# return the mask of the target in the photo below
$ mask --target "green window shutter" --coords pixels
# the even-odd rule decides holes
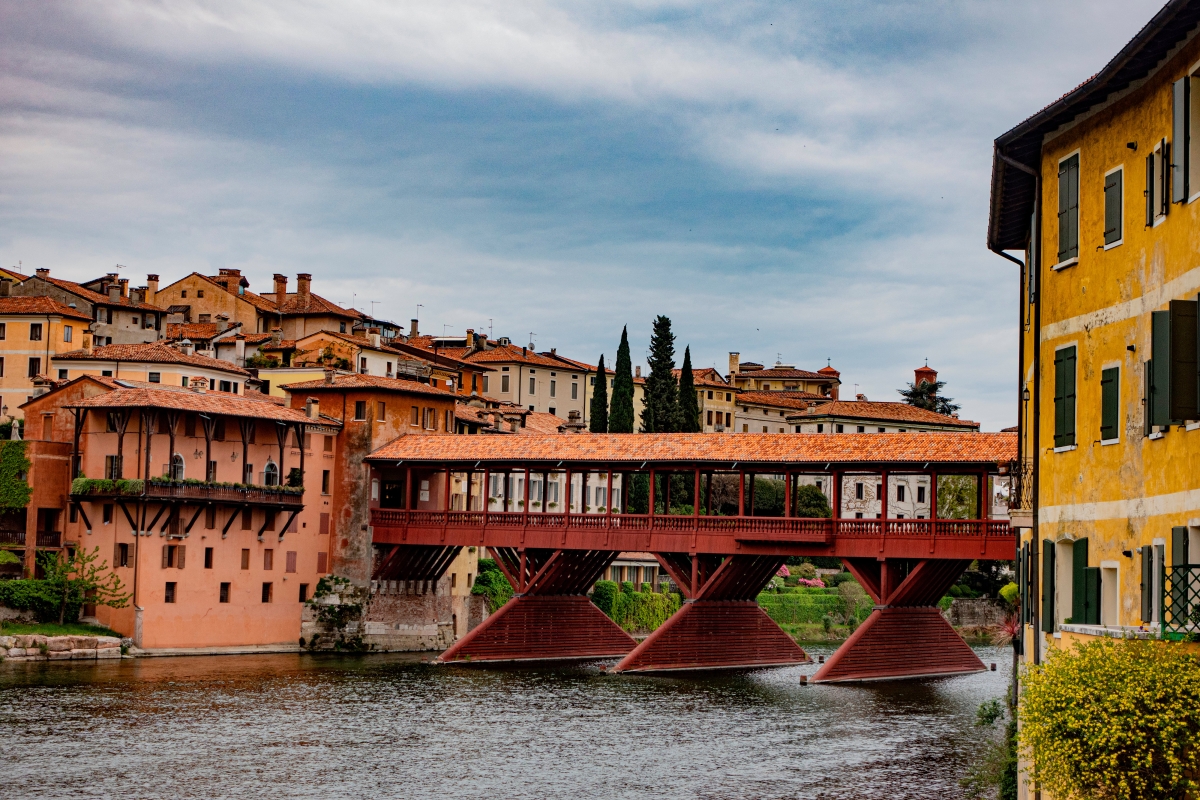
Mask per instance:
[[[1072,623],[1084,623],[1087,616],[1087,580],[1085,572],[1088,565],[1088,541],[1085,537],[1074,542],[1072,553]]]
[[[1059,245],[1058,262],[1078,256],[1078,229],[1079,155],[1074,155],[1059,164]]]
[[[1100,567],[1088,567],[1083,570],[1084,576],[1084,613],[1083,620],[1084,624],[1100,625],[1101,589],[1102,576]]]
[[[1170,346],[1170,360],[1169,419],[1180,421],[1200,418],[1200,387],[1198,381],[1197,346],[1197,301],[1171,300],[1169,304]]]
[[[1019,592],[1018,597],[1020,608],[1021,619],[1022,623],[1028,622],[1029,606],[1027,601],[1028,583],[1028,544],[1022,544],[1018,553],[1018,557],[1016,565]]]
[[[1076,411],[1076,347],[1064,348],[1064,367],[1065,377],[1064,400],[1064,445],[1076,445],[1075,429]]]
[[[1171,562],[1172,566],[1180,566],[1189,564],[1188,541],[1188,528],[1185,526],[1177,526],[1172,528],[1171,536],[1172,556]]]
[[[1160,202],[1157,210],[1160,215],[1165,216],[1169,213],[1170,199],[1169,186],[1171,173],[1170,142],[1165,138],[1160,141],[1159,165],[1158,174]]]
[[[1119,368],[1115,367],[1101,371],[1101,394],[1102,406],[1100,436],[1102,441],[1118,439],[1119,397]]]
[[[1188,180],[1188,163],[1190,131],[1190,77],[1186,76],[1173,83],[1173,145],[1175,152],[1174,163],[1172,167],[1172,202],[1186,202],[1189,193]]]
[[[1104,242],[1107,245],[1121,240],[1123,235],[1122,203],[1123,181],[1123,170],[1118,170],[1105,176],[1105,219]]]
[[[1042,632],[1050,634],[1055,633],[1055,546],[1051,540],[1043,540],[1041,581],[1042,595]]]
[[[1152,315],[1151,359],[1153,367],[1150,372],[1151,383],[1150,400],[1150,425],[1166,428],[1170,423],[1170,390],[1171,377],[1170,366],[1171,360],[1170,311],[1154,311]]]
[[[1146,221],[1145,223],[1147,227],[1153,225],[1155,215],[1154,198],[1154,191],[1155,157],[1153,153],[1149,153],[1146,158],[1146,186],[1145,190],[1146,208]]]
[[[1181,626],[1187,623],[1187,579],[1177,580],[1175,569],[1189,563],[1188,544],[1188,528],[1184,526],[1177,526],[1172,528],[1171,535],[1171,560],[1172,572],[1168,579],[1170,588],[1170,605],[1165,609],[1167,620],[1177,626]]]
[[[1153,615],[1153,552],[1150,545],[1137,549],[1141,556],[1141,581],[1140,585],[1141,595],[1141,619],[1143,623],[1149,624]]]

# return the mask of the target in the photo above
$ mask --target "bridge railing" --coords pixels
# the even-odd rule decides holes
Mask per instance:
[[[1003,536],[1011,533],[1007,520],[880,519],[843,519],[756,517],[729,517],[621,514],[580,514],[527,512],[433,511],[376,508],[371,511],[372,526],[386,528],[516,528],[676,532],[816,535],[863,536],[939,536],[960,537]]]

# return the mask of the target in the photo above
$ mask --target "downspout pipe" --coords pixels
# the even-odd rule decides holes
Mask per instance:
[[[1043,587],[1040,574],[1039,529],[1040,469],[1038,450],[1040,446],[1041,330],[1040,276],[1041,250],[1041,172],[1006,155],[996,146],[995,155],[1001,162],[1033,177],[1035,182],[1033,219],[1031,225],[1027,277],[1032,292],[1022,292],[1026,298],[1032,296],[1034,307],[1034,345],[1033,408],[1031,456],[1033,469],[1032,502],[1032,533],[1030,545],[1030,583],[1041,591]],[[1032,615],[1034,634],[1033,661],[1037,665],[1041,660],[1041,607],[1036,596],[1032,601]],[[1019,412],[1018,417],[1018,442],[1024,442],[1027,423]],[[994,248],[988,247],[1001,256],[1025,268],[1020,260]],[[1022,331],[1020,342],[1020,359],[1022,367],[1024,363],[1024,336]],[[1025,376],[1021,374],[1018,381],[1019,393]]]

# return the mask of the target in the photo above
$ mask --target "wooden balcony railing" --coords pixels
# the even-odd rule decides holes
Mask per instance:
[[[938,536],[969,537],[1009,535],[1011,530],[1007,520],[838,519],[761,517],[722,517],[620,514],[576,514],[552,513],[432,511],[377,508],[371,511],[372,526],[384,528],[513,528],[675,532],[686,533],[725,533],[763,540],[775,534],[787,537],[822,536]]]
[[[171,483],[152,481],[146,482],[138,481],[142,492],[129,492],[131,481],[122,482],[124,486],[109,486],[107,481],[90,481],[83,483],[77,482],[72,488],[72,500],[84,500],[102,498],[115,498],[214,502],[233,505],[269,505],[291,509],[303,507],[303,494],[290,487],[278,487],[239,485],[225,485],[206,483]]]

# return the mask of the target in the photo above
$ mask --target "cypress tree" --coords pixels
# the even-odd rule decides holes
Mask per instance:
[[[612,433],[634,433],[634,409],[633,404],[634,390],[630,350],[627,333],[627,327],[623,327],[620,343],[617,354],[611,404],[608,419],[608,431]]]
[[[645,407],[642,413],[642,433],[665,433],[678,431],[680,426],[678,387],[673,373],[674,365],[674,335],[671,329],[671,322],[668,317],[660,315],[654,321],[648,357],[649,372],[645,384]]]
[[[607,380],[603,354],[601,354],[598,364],[595,389],[591,401],[589,431],[593,433],[608,433],[608,403]]]
[[[685,353],[678,385],[679,389],[680,431],[687,433],[695,433],[702,432],[700,413],[698,399],[695,387],[690,354],[690,346],[685,347]]]

